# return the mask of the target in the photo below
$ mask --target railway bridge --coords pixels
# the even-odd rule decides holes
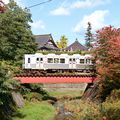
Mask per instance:
[[[21,84],[34,83],[38,83],[39,85],[39,83],[43,84],[43,89],[46,89],[48,91],[61,91],[59,92],[65,91],[63,92],[68,91],[66,92],[71,91],[75,92],[78,91],[80,92],[81,90],[83,91],[85,90],[87,86],[91,85],[92,82],[93,84],[96,80],[96,77],[92,76],[74,76],[76,75],[70,76],[65,75],[63,76],[18,76],[15,78],[21,82]]]
[[[63,83],[69,83],[67,84],[72,83],[92,83],[96,81],[96,77],[92,76],[17,76],[16,79],[20,81],[22,84],[27,83],[41,83],[45,84],[50,83],[48,84],[52,83],[50,84],[54,83],[58,84]]]

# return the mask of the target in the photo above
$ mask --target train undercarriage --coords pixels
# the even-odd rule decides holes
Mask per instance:
[[[42,77],[47,76],[95,76],[95,70],[92,69],[88,70],[84,69],[82,70],[68,69],[65,70],[61,69],[56,69],[58,70],[52,69],[45,70],[35,69],[23,69],[21,73],[18,75],[25,76],[36,76],[34,77],[40,76],[44,76]]]

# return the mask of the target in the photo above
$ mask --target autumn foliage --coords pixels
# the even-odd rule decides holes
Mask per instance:
[[[4,12],[6,8],[5,9],[5,4],[0,0],[0,13],[3,13]]]
[[[105,97],[114,89],[119,89],[120,87],[120,28],[115,28],[111,26],[107,27],[105,27],[98,31],[97,32],[96,36],[97,40],[96,42],[97,46],[95,50],[95,56],[97,60],[97,66],[98,78],[100,81],[100,88],[102,92],[103,96],[104,97]]]

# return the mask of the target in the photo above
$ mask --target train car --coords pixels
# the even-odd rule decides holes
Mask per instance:
[[[71,70],[78,71],[91,71],[93,68],[93,63],[92,61],[93,57],[89,54],[84,55],[74,54],[75,55],[62,54],[58,55],[54,54],[50,54],[44,55],[40,53],[35,53],[37,54],[25,54],[24,58],[24,62],[23,67],[25,69],[35,69],[44,70],[55,71],[60,70],[67,71]]]

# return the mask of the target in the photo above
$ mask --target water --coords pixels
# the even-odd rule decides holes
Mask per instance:
[[[61,101],[59,101],[54,104],[54,105],[58,113],[57,114],[55,118],[55,120],[73,120],[73,113],[69,111],[66,110],[63,102]]]

